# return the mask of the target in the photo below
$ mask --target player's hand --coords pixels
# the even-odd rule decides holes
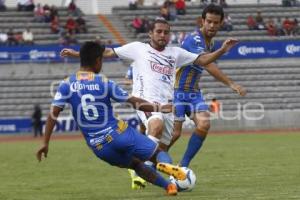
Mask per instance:
[[[171,113],[173,110],[173,104],[164,104],[166,105],[161,105],[160,108],[160,112],[165,113]]]
[[[46,158],[48,153],[48,145],[44,145],[37,151],[36,156],[39,162],[43,161],[42,160],[42,159],[43,153],[45,158]]]
[[[62,57],[76,57],[78,53],[78,52],[72,49],[65,48],[61,50],[60,55]]]
[[[247,92],[245,88],[240,85],[234,83],[230,85],[230,88],[241,96],[245,96]]]
[[[226,39],[223,43],[221,48],[226,52],[228,52],[232,47],[238,43],[238,40],[233,38],[228,38],[230,39]]]

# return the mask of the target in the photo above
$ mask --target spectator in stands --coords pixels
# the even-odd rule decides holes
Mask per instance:
[[[14,45],[18,45],[18,43],[15,37],[15,34],[12,28],[11,27],[7,33],[7,38],[8,36],[7,40],[7,44],[10,46]]]
[[[106,44],[107,45],[109,46],[113,44],[113,41],[109,39],[105,42]]]
[[[136,17],[133,19],[131,26],[132,24],[132,26],[135,30],[135,32],[136,34],[144,32],[143,31],[143,23],[142,19],[138,16],[134,16]]]
[[[226,2],[226,0],[220,0],[220,3],[219,3],[221,7],[225,8],[229,7],[228,6]]]
[[[70,15],[77,16],[80,14],[79,10],[76,5],[75,2],[75,0],[71,0],[70,4],[68,6],[68,11]]]
[[[81,14],[76,20],[76,33],[87,33],[86,23],[83,17],[82,16]]]
[[[166,20],[170,20],[169,8],[169,4],[167,0],[160,8],[160,16],[164,18]]]
[[[69,19],[67,19],[65,27],[66,29],[70,34],[75,33],[77,26],[76,22],[70,14],[68,18]]]
[[[17,0],[17,7],[18,11],[33,11],[35,6],[33,2],[33,0]]]
[[[76,38],[74,33],[72,33],[66,32],[64,35],[64,45],[69,45],[78,44],[78,42]]]
[[[143,20],[142,18],[142,28],[144,33],[148,33],[150,29],[150,22],[147,16],[144,16]]]
[[[144,6],[144,0],[138,0],[137,4],[138,2],[138,6]]]
[[[257,11],[257,14],[255,18],[256,25],[258,30],[262,30],[265,29],[264,19],[263,18],[260,11]]]
[[[58,16],[58,10],[56,6],[54,5],[52,5],[50,9],[50,13],[51,21],[53,20],[55,16]]]
[[[32,124],[34,133],[34,137],[37,137],[39,135],[41,137],[43,136],[42,129],[42,120],[41,122],[42,115],[42,111],[39,105],[37,103],[34,107],[34,111],[32,115]]]
[[[43,9],[44,11],[49,10],[50,12],[50,8],[48,4],[45,4],[43,7]]]
[[[6,9],[5,0],[0,0],[0,11],[5,11]]]
[[[277,36],[283,36],[284,34],[284,32],[282,26],[281,19],[279,16],[278,18],[273,20],[274,22],[274,24],[277,30]]]
[[[94,41],[98,44],[101,45],[103,44],[103,41],[102,41],[100,36],[96,36]]]
[[[185,15],[186,13],[186,8],[185,1],[183,0],[177,0],[175,4],[175,5],[177,12],[178,15]]]
[[[138,1],[136,0],[129,0],[129,10],[136,10],[138,6]]]
[[[256,30],[257,29],[257,25],[255,20],[253,16],[251,15],[250,14],[247,18],[247,25],[249,30]]]
[[[227,14],[226,13],[223,21],[224,22],[221,30],[228,31],[232,31],[233,29],[233,27],[232,18]]]
[[[216,115],[219,115],[220,109],[220,104],[216,98],[213,98],[211,103],[210,106],[210,112],[211,112]]]
[[[175,3],[171,2],[170,3],[167,8],[168,10],[168,12],[169,16],[168,16],[170,21],[173,21],[177,20],[177,10],[175,6]]]
[[[34,10],[34,17],[33,21],[38,22],[43,22],[45,21],[45,17],[44,15],[45,13],[43,8],[40,3],[38,3]]]
[[[51,14],[50,10],[46,10],[45,13],[44,18],[44,22],[47,23],[51,22]]]
[[[16,41],[16,45],[24,44],[23,43],[23,34],[22,36],[23,32],[19,31],[17,32],[15,32],[14,37]]]
[[[34,38],[33,34],[29,28],[25,29],[27,30],[24,30],[22,34],[23,42],[25,44],[33,45],[34,43]]]
[[[293,34],[294,22],[287,17],[286,17],[284,21],[283,20],[282,28],[283,26],[284,35],[285,35],[289,36]]]
[[[200,2],[200,6],[201,8],[205,8],[209,3],[208,0],[201,0]]]
[[[274,20],[271,18],[270,17],[266,24],[266,28],[268,33],[268,35],[273,36],[277,36],[278,31],[277,30]]]
[[[7,33],[3,32],[5,31],[0,31],[0,45],[7,45],[8,36]]]
[[[293,32],[292,30],[293,34],[294,35],[296,35],[294,36],[298,35],[300,30],[299,29],[298,21],[297,18],[294,18],[293,25]]]
[[[297,2],[296,0],[282,0],[282,6],[285,7],[289,7],[296,6]]]
[[[51,31],[51,32],[56,34],[60,32],[60,29],[59,20],[58,16],[55,16],[52,20],[50,25]]]

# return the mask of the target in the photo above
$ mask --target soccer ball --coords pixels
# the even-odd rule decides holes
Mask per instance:
[[[172,176],[170,176],[170,181],[177,186],[178,191],[180,192],[187,191],[191,191],[195,186],[196,180],[196,176],[194,172],[190,169],[186,167],[182,167],[186,174],[186,179],[184,180],[178,180],[176,179]]]

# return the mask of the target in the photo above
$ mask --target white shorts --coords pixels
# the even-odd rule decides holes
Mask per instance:
[[[152,112],[146,113],[142,111],[137,111],[137,114],[140,119],[145,126],[146,128],[146,133],[148,136],[148,122],[152,119],[157,118],[162,120],[164,124],[164,129],[162,135],[161,139],[160,137],[160,142],[166,145],[169,145],[172,139],[174,127],[174,117],[173,113],[168,113]]]

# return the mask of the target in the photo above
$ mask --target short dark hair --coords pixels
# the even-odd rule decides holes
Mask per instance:
[[[160,23],[169,25],[170,28],[170,25],[167,20],[163,19],[165,18],[158,17],[160,18],[156,18],[150,25],[149,30],[152,31],[154,30],[156,24]]]
[[[204,19],[206,18],[206,14],[209,13],[217,15],[220,15],[221,17],[221,22],[224,18],[224,12],[222,7],[214,4],[211,4],[206,7],[204,9],[202,13],[202,18]]]
[[[80,49],[80,62],[82,67],[86,67],[90,66],[91,67],[95,65],[96,63],[96,59],[100,57],[102,60],[103,53],[105,49],[105,46],[92,41],[88,41],[83,44]]]

